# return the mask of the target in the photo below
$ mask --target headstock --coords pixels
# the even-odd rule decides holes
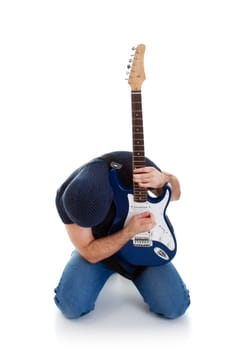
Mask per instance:
[[[131,69],[130,70],[128,81],[132,91],[140,91],[141,89],[142,84],[146,77],[145,78],[144,65],[144,60],[145,46],[144,44],[140,44],[135,48],[132,49],[135,50],[134,56],[133,54],[132,66],[128,65],[127,67]]]

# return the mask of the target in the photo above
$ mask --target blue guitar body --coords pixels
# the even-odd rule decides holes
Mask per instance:
[[[169,203],[171,196],[171,189],[169,185],[166,185],[164,193],[159,197],[148,196],[147,201],[142,203],[134,202],[132,190],[123,187],[119,180],[116,169],[111,169],[109,175],[110,183],[114,193],[114,200],[116,208],[116,214],[110,233],[112,234],[122,229],[128,220],[134,215],[149,210],[155,216],[156,222],[156,226],[149,232],[138,234],[119,250],[117,254],[119,257],[133,265],[140,266],[155,266],[164,264],[172,260],[176,253],[177,246],[173,228],[166,214],[166,209]]]

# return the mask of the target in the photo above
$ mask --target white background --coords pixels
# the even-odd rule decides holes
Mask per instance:
[[[74,349],[78,346],[104,349],[110,345],[129,348],[188,349],[197,345],[222,348],[224,344],[223,334],[224,296],[224,202],[224,141],[225,43],[224,1],[210,0],[104,1],[3,0],[0,4],[0,100],[1,225],[0,260],[1,286],[0,291],[1,349],[25,348]],[[137,292],[127,280],[117,277],[109,281],[99,298],[95,312],[77,321],[66,321],[53,304],[53,292],[72,248],[56,212],[54,201],[56,189],[70,172],[84,162],[102,153],[114,150],[131,150],[130,115],[130,88],[125,79],[131,48],[140,43],[146,44],[145,61],[146,80],[142,86],[143,112],[145,131],[146,154],[162,168],[177,175],[182,185],[181,201],[169,204],[168,213],[175,228],[178,244],[178,251],[174,262],[191,292],[192,304],[185,316],[175,321],[166,321],[149,314]]]

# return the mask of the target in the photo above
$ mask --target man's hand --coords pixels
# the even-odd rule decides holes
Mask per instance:
[[[133,180],[135,182],[141,187],[149,188],[153,188],[157,189],[158,188],[162,188],[168,180],[167,175],[161,172],[155,168],[153,167],[147,166],[149,167],[146,167],[134,169]]]
[[[146,211],[140,214],[135,215],[132,217],[124,228],[125,231],[129,233],[130,238],[132,238],[135,234],[143,232],[149,232],[156,224],[155,219],[152,213]]]

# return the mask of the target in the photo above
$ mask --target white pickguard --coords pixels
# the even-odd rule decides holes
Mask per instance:
[[[175,248],[175,243],[173,237],[167,224],[164,217],[164,211],[170,196],[169,191],[166,191],[165,195],[160,202],[152,203],[148,201],[144,202],[134,202],[133,194],[128,194],[129,208],[128,214],[126,219],[125,224],[129,221],[131,217],[137,214],[141,213],[145,211],[150,211],[154,215],[156,222],[156,226],[149,232],[145,232],[137,234],[133,237],[133,244],[135,245],[135,240],[144,241],[143,246],[151,246],[153,243],[153,241],[157,241],[161,243],[166,246],[169,250],[173,251]]]

